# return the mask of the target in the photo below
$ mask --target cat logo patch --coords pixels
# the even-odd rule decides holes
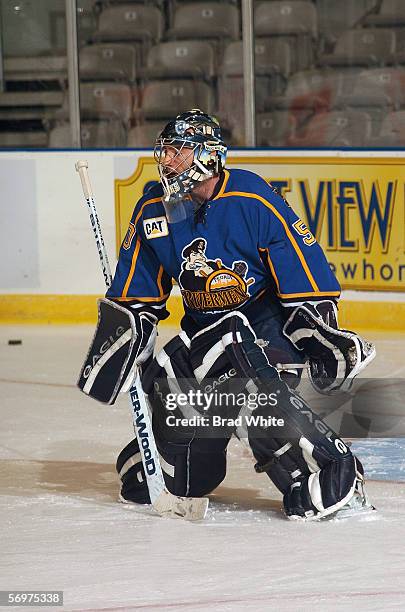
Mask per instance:
[[[160,217],[152,218],[143,221],[144,230],[147,239],[151,239],[156,238],[163,237],[168,235],[168,229],[167,220],[165,216]]]

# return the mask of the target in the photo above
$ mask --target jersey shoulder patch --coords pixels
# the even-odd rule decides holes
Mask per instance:
[[[165,216],[158,217],[154,217],[147,219],[143,219],[143,226],[146,238],[149,239],[147,240],[167,236],[169,232],[167,220]]]

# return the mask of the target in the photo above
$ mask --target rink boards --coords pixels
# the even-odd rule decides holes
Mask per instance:
[[[103,280],[100,273],[97,252],[92,238],[87,211],[74,165],[79,158],[87,158],[105,240],[113,266],[116,260],[117,249],[125,233],[134,203],[158,176],[150,150],[103,151],[0,152],[0,175],[5,205],[5,219],[0,228],[1,271],[0,278],[0,322],[59,323],[91,322],[95,320],[95,297],[103,293]],[[359,328],[374,327],[385,330],[405,330],[405,204],[404,195],[405,169],[403,152],[381,151],[295,151],[241,150],[229,152],[228,166],[245,168],[256,172],[276,185],[300,216],[309,232],[320,242],[344,290],[340,316],[343,325]],[[175,290],[170,300],[171,324],[178,324],[182,310],[179,296]]]

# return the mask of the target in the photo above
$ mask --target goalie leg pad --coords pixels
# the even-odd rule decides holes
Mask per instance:
[[[277,437],[274,428],[247,429],[249,443],[257,460],[256,471],[265,471],[284,494],[284,506],[287,517],[320,518],[335,512],[346,504],[354,494],[356,482],[356,463],[351,451],[337,435],[311,410],[309,406],[282,381],[269,363],[261,347],[257,344],[255,335],[246,318],[240,313],[233,313],[224,317],[215,324],[217,341],[209,350],[209,334],[213,333],[213,328],[198,333],[191,341],[191,359],[197,378],[216,371],[215,364],[227,357],[240,378],[249,378],[250,392],[253,384],[256,391],[275,393],[278,398],[277,404],[272,406],[266,405],[255,409],[252,414],[282,418],[288,426],[288,437]]]
[[[153,413],[153,430],[157,445],[166,486],[171,493],[181,496],[201,497],[215,489],[226,476],[226,448],[230,438],[198,438],[193,427],[170,426],[167,421],[168,415],[185,416],[177,411],[167,411],[165,404],[167,394],[176,391],[186,391],[194,378],[189,359],[189,339],[182,333],[170,341],[149,364],[143,375],[142,384]],[[117,461],[117,470],[122,482],[121,496],[125,499],[139,503],[149,503],[144,500],[145,490],[141,488],[144,481],[143,468],[140,459],[138,442],[134,440],[122,451]]]
[[[356,480],[356,463],[353,455],[349,454],[337,461],[331,461],[320,470],[294,483],[284,495],[283,501],[286,514],[291,519],[301,519],[322,518],[334,513],[341,508],[353,497]]]
[[[213,491],[223,480],[226,474],[226,446],[229,440],[223,440],[218,444],[219,440],[203,439],[190,440],[188,444],[161,439],[156,436],[160,461],[166,486],[169,491],[175,495],[193,497],[201,497]],[[121,481],[121,499],[141,504],[151,504],[138,443],[136,439],[128,444],[121,452],[117,458],[116,469]]]
[[[101,402],[108,404],[113,404],[126,381],[132,382],[134,367],[147,359],[153,350],[154,341],[156,336],[156,318],[146,313],[135,313],[106,298],[101,298],[98,302],[98,322],[95,334],[79,377],[78,386],[84,393]]]
[[[168,489],[175,494],[182,496],[200,497],[212,492],[226,476],[226,450],[230,437],[197,437],[195,427],[185,426],[174,426],[167,421],[168,414],[177,417],[185,417],[181,410],[167,411],[165,403],[167,393],[185,392],[197,386],[190,361],[190,340],[183,331],[163,348],[145,372],[143,385],[153,409],[153,425],[160,455],[174,466],[174,475],[164,474]]]
[[[284,508],[288,517],[313,518],[320,518],[335,512],[346,504],[354,494],[356,481],[355,457],[344,443],[310,408],[303,400],[281,382],[265,387],[278,394],[278,404],[270,410],[272,415],[282,419],[288,424],[290,435],[283,439],[274,437],[277,433],[269,429],[267,438],[255,429],[251,434],[248,427],[249,443],[258,462],[256,471],[265,471],[284,495]],[[263,414],[267,409],[263,407],[254,412]]]
[[[245,315],[237,311],[227,314],[212,325],[205,328],[192,337],[190,347],[190,360],[195,377],[199,383],[206,378],[212,378],[219,372],[229,367],[229,362],[233,365],[241,378],[254,378],[259,375],[270,379],[279,378],[276,369],[270,365],[263,349],[257,343],[257,338]]]
[[[316,472],[307,479],[294,484],[288,493],[284,495],[284,504],[288,518],[292,520],[316,520],[335,515],[350,515],[365,510],[375,509],[369,500],[365,490],[364,471],[361,463],[356,457],[351,456],[338,463],[333,463],[320,472]],[[319,494],[322,489],[326,489],[325,496],[329,503],[324,508],[323,497]],[[335,484],[328,490],[325,486],[325,482]],[[355,475],[353,486],[346,487],[352,482],[353,470]],[[335,495],[338,490],[340,495]],[[346,495],[344,490],[348,491]]]
[[[376,354],[374,345],[362,338],[354,332],[333,327],[325,320],[337,325],[336,307],[330,302],[333,313],[326,318],[321,308],[322,303],[318,308],[307,303],[296,308],[286,322],[283,331],[296,348],[304,352],[310,359],[309,377],[314,388],[320,393],[331,394],[340,391],[346,392],[350,390],[355,376],[369,364]]]
[[[194,497],[202,497],[212,492],[223,480],[226,474],[226,449],[229,439],[222,439],[194,438],[186,444],[175,443],[169,439],[162,440],[157,433],[158,446],[166,483],[169,491],[179,496]]]
[[[138,441],[134,438],[120,453],[116,462],[116,470],[121,480],[121,490],[120,495],[122,500],[142,504],[150,504],[151,502],[142,462]]]

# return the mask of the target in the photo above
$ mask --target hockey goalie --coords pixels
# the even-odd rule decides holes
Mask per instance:
[[[120,253],[113,283],[99,305],[99,323],[80,377],[79,386],[87,394],[105,403],[113,404],[119,392],[130,388],[136,370],[142,369],[142,385],[153,414],[153,428],[166,486],[175,496],[200,497],[212,492],[226,476],[226,449],[232,435],[244,435],[256,461],[255,470],[266,473],[282,494],[285,514],[289,519],[312,520],[330,517],[346,508],[358,511],[370,507],[364,488],[364,468],[345,443],[316,415],[296,391],[303,364],[307,364],[311,383],[320,393],[329,394],[349,390],[355,376],[375,357],[375,347],[353,332],[339,328],[337,310],[340,287],[316,239],[283,197],[255,172],[225,167],[227,149],[217,120],[196,108],[181,114],[168,123],[156,141],[155,156],[161,180],[137,202]],[[212,416],[208,405],[196,408],[179,402],[168,409],[168,397],[211,390],[216,386],[232,384],[243,394],[265,393],[278,401],[250,408],[250,414],[285,423],[283,430],[263,425],[246,426],[243,432],[236,426],[217,429],[184,425],[183,416],[197,413],[201,418]],[[121,500],[142,504],[151,502],[137,440],[132,440],[119,454],[116,466],[121,482]],[[185,307],[180,332],[157,355],[153,355],[158,322],[168,316],[165,304],[172,288],[172,279],[177,280]],[[246,412],[246,406],[239,404],[222,408],[228,424]],[[291,365],[280,369],[280,362]]]

